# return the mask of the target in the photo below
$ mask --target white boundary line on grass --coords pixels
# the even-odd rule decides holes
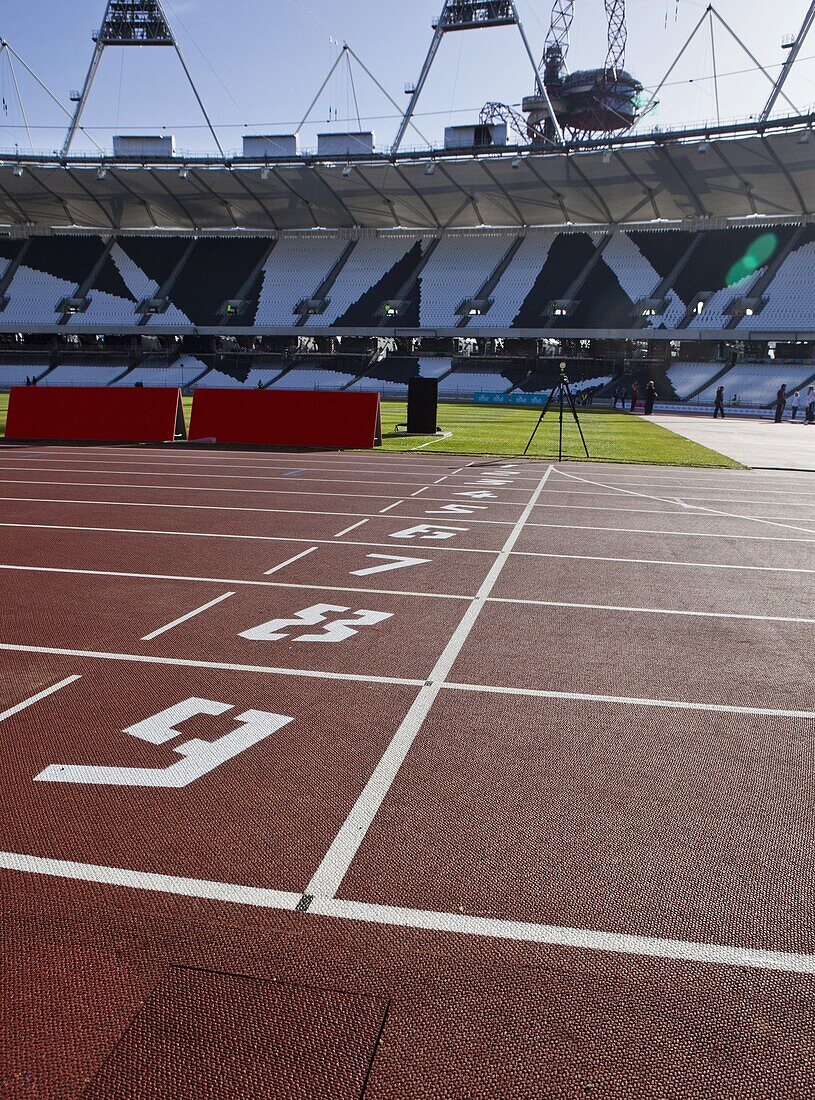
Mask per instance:
[[[332,898],[314,898],[308,913],[297,913],[300,921],[319,916],[348,921],[453,934],[571,949],[748,969],[806,975],[815,975],[815,955],[811,954],[701,942],[478,916],[421,910]],[[302,896],[291,892],[75,862],[9,852],[0,852],[0,868],[10,871],[223,902],[291,912],[296,912]]]

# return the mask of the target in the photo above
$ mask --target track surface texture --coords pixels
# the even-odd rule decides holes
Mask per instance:
[[[4,449],[0,454],[0,872],[4,1003],[0,1095],[27,1097],[525,1097],[681,1100],[783,1100],[815,1095],[815,679],[815,475],[411,456],[49,447]]]

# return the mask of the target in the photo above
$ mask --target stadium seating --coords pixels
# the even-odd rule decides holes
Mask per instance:
[[[0,390],[6,390],[13,386],[25,385],[27,380],[31,378],[35,379],[48,370],[47,364],[28,362],[24,364],[0,364]]]
[[[492,371],[473,372],[464,368],[452,371],[439,382],[439,396],[471,396],[477,393],[501,393],[508,392],[511,387],[510,381],[502,375]]]
[[[127,368],[123,365],[109,366],[75,363],[58,366],[48,373],[38,384],[43,385],[68,386],[107,386],[116,378],[124,373]]]
[[[126,374],[115,385],[132,386],[138,383],[145,387],[158,387],[187,388],[207,370],[206,364],[191,356],[183,356],[169,367],[164,361],[151,364],[149,360]]]
[[[418,241],[417,236],[399,235],[388,237],[383,236],[358,242],[328,294],[329,304],[325,312],[308,318],[307,327],[325,327],[333,324],[349,310],[401,260]]]
[[[473,322],[480,328],[510,327],[531,289],[546,260],[551,246],[557,235],[556,230],[529,231],[499,280],[492,294],[493,303],[488,313]]]
[[[281,364],[277,367],[268,369],[254,369],[250,370],[245,380],[242,380],[213,368],[200,378],[196,383],[196,388],[255,389],[268,386],[278,379],[285,368],[285,364]]]
[[[811,329],[815,324],[815,242],[810,242],[793,251],[780,266],[765,295],[767,303],[758,317],[744,317],[739,323],[739,329],[759,326],[763,330],[784,330]]]
[[[274,385],[274,389],[303,390],[339,390],[355,380],[356,375],[326,369],[304,368],[293,368],[278,378]]]
[[[478,233],[478,235],[455,233],[442,238],[420,275],[420,326],[431,328],[455,328],[463,318],[457,311],[464,301],[475,298],[508,251],[514,238],[505,234]]]
[[[263,280],[254,320],[257,326],[294,326],[300,318],[293,311],[301,301],[311,299],[345,251],[348,243],[332,235],[318,236],[298,236],[281,238],[275,246],[263,269]]]
[[[0,273],[24,249],[0,305],[0,328],[13,331],[60,326],[79,333],[139,327],[153,332],[251,326],[323,332],[332,327],[377,330],[390,327],[380,313],[384,301],[399,300],[398,328],[489,330],[585,329],[605,332],[622,329],[759,330],[763,333],[792,333],[815,329],[815,228],[789,225],[766,228],[605,230],[529,229],[522,234],[486,229],[414,233],[384,230],[357,238],[336,232],[295,232],[277,239],[255,236],[190,237],[149,235],[116,237],[115,243],[95,234],[39,236],[23,242],[0,240]],[[728,310],[735,299],[756,293],[767,301],[752,317],[734,318]],[[304,317],[295,312],[297,305],[320,294],[326,299],[325,310]],[[753,267],[746,263],[759,236],[770,241],[770,255]],[[484,313],[462,316],[463,304],[484,294],[493,303]],[[64,317],[60,304],[71,298],[87,299],[87,307]],[[163,300],[155,313],[139,313],[140,304],[151,299]],[[666,303],[651,315],[637,308],[644,301]],[[569,301],[565,315],[555,314],[553,302]],[[241,303],[234,314],[224,312],[228,301]]]
[[[686,398],[701,388],[716,374],[722,370],[724,365],[720,362],[704,363],[680,362],[671,366],[667,372],[668,378],[677,396],[682,399]]]
[[[802,387],[807,379],[815,372],[812,367],[792,364],[772,364],[740,363],[696,395],[694,402],[701,404],[712,404],[718,386],[723,385],[725,389],[725,398],[728,403],[732,400],[734,394],[738,394],[739,404],[760,406],[774,404],[777,390],[785,382],[789,394]]]

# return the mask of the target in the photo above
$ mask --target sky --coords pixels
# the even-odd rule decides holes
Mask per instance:
[[[405,82],[416,80],[432,37],[431,24],[441,11],[441,0],[232,0],[163,0],[165,11],[226,153],[239,151],[244,134],[293,133],[346,41],[401,108],[406,105]],[[82,124],[101,148],[110,149],[113,133],[173,133],[179,152],[206,153],[216,149],[174,53],[167,48],[107,49]],[[442,143],[445,126],[477,122],[480,107],[489,100],[517,104],[533,88],[533,73],[515,27],[447,34],[415,116],[419,132],[409,131],[404,149]],[[759,115],[771,85],[718,22],[712,43],[707,20],[666,84],[649,124],[665,128],[717,119],[712,50],[719,75],[718,115],[723,120]],[[91,32],[101,23],[105,0],[0,0],[0,32],[67,108],[70,92],[82,85],[92,52]],[[648,88],[655,88],[708,6],[697,0],[628,0],[628,44],[626,67]],[[351,75],[343,61],[301,133],[301,148],[314,149],[318,132],[361,128],[374,131],[377,149],[388,149],[398,126],[397,110],[353,61]],[[0,62],[0,149],[47,152],[61,147],[67,118],[17,63],[13,62],[23,104],[21,108],[7,60]],[[781,47],[781,35],[797,33],[809,3],[801,0],[718,0],[717,10],[764,66],[775,75],[787,54]],[[577,0],[568,59],[570,70],[602,66],[606,54],[604,0]],[[797,108],[805,110],[815,104],[815,29],[785,89]],[[542,53],[551,12],[551,0],[516,0],[536,58]],[[78,135],[74,151],[93,150],[88,135]],[[778,113],[791,111],[782,101]]]

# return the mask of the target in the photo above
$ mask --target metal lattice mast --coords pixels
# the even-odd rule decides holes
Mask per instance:
[[[570,41],[569,35],[574,17],[574,0],[555,0],[552,13],[551,21],[544,48],[544,55],[541,67],[551,79],[556,78],[565,67],[565,60],[568,52]]]
[[[535,78],[536,91],[546,103],[546,111],[550,115],[553,128],[559,142],[562,142],[562,134],[537,66],[525,31],[518,14],[514,0],[445,0],[441,14],[433,24],[434,35],[418,80],[410,92],[411,97],[390,152],[396,153],[400,148],[437,55],[444,36],[449,33],[508,26],[515,26],[518,30]]]
[[[764,123],[769,119],[778,99],[783,93],[783,88],[790,73],[798,58],[801,48],[815,21],[815,1],[809,7],[799,32],[791,47],[790,52],[781,71],[760,117],[760,122]]]
[[[94,34],[95,47],[91,63],[70,124],[62,150],[62,157],[67,155],[81,121],[105,49],[109,47],[142,46],[168,47],[174,49],[219,151],[224,156],[224,151],[197,89],[180,48],[163,11],[160,0],[108,0],[100,30]]]
[[[624,67],[627,38],[625,0],[605,0],[605,8],[608,20],[608,50],[605,68],[616,80]]]

